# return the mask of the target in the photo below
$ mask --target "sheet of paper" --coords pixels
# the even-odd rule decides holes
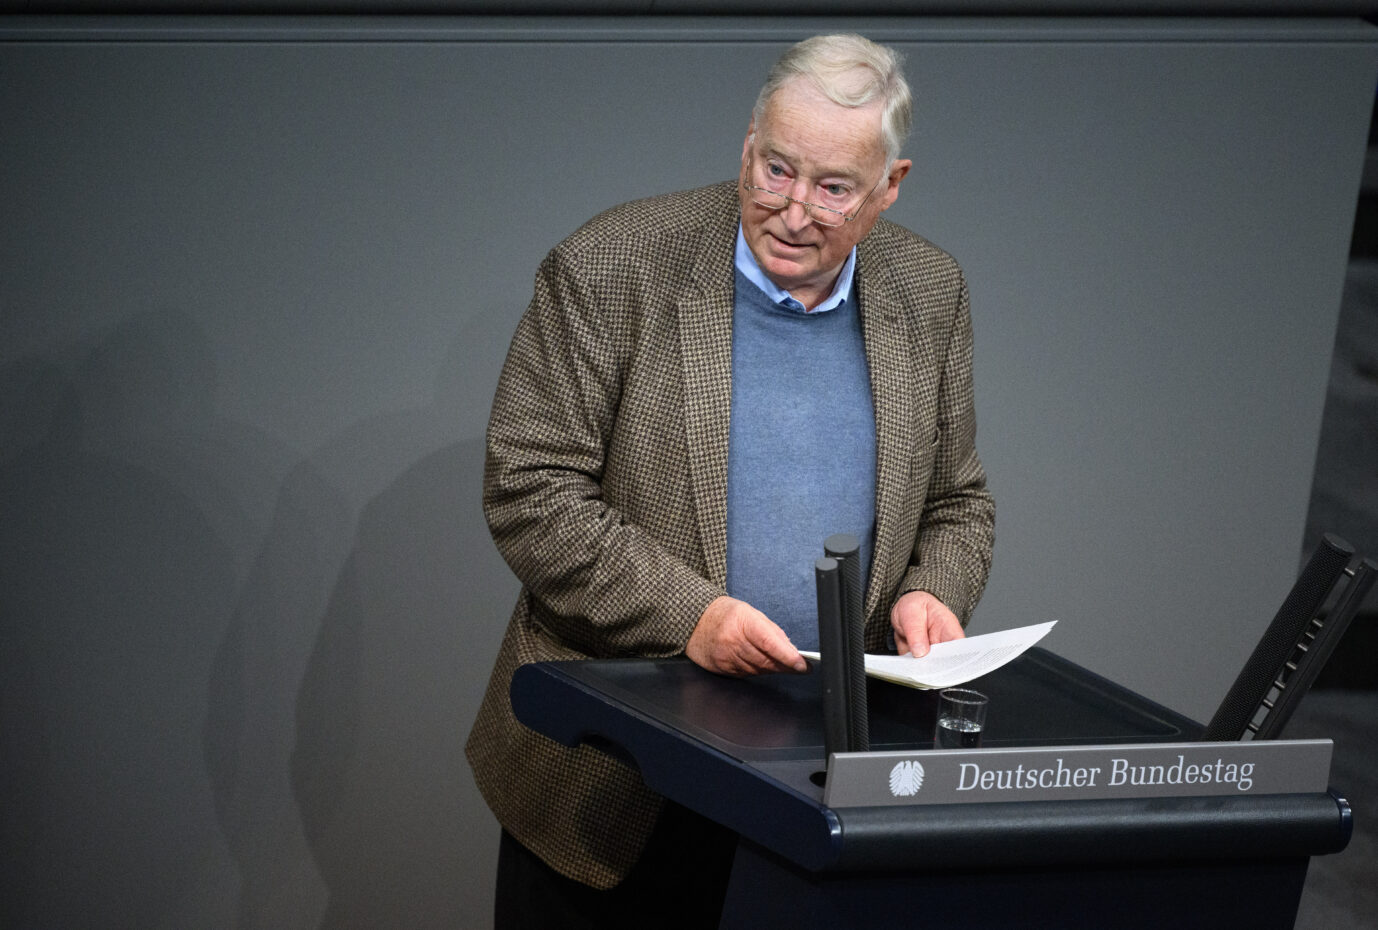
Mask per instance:
[[[1017,657],[1044,637],[1054,627],[1056,620],[1015,629],[973,636],[932,646],[928,655],[918,659],[912,655],[896,656],[866,654],[865,667],[868,675],[911,687],[926,689],[946,688],[965,683],[995,670]],[[801,652],[808,659],[818,660],[818,652]]]

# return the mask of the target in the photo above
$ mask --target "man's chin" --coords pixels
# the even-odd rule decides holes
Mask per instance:
[[[762,264],[762,269],[768,278],[784,289],[788,290],[806,277],[808,270],[803,262],[772,254],[767,262]]]

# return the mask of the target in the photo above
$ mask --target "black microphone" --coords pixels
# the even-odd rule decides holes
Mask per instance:
[[[869,735],[864,657],[864,627],[862,578],[859,543],[855,535],[842,533],[829,536],[824,543],[825,556],[836,563],[839,580],[841,611],[840,631],[835,635],[838,642],[831,660],[839,669],[842,679],[841,686],[845,692],[845,701],[838,705],[845,710],[847,752],[864,752],[869,750]],[[826,673],[829,657],[823,650],[823,632],[820,625],[820,656]]]
[[[826,557],[815,560],[815,573],[817,593],[820,662],[822,683],[825,753],[825,759],[833,753],[849,751],[849,689],[847,684],[846,663],[842,659],[846,654],[846,643],[842,604],[841,572],[836,559]]]

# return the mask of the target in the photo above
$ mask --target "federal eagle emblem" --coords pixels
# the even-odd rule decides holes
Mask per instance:
[[[892,794],[897,797],[906,797],[915,795],[922,786],[925,774],[922,766],[919,762],[912,760],[905,760],[896,764],[890,772],[889,784]]]

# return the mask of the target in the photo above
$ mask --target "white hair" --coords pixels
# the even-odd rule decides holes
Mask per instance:
[[[859,108],[880,99],[883,106],[881,124],[882,140],[889,162],[897,158],[910,130],[912,118],[912,104],[910,90],[902,71],[902,55],[856,34],[836,34],[811,37],[789,48],[773,66],[758,96],[753,112],[754,121],[759,128],[770,98],[786,83],[797,77],[807,77],[827,98],[842,106]]]

